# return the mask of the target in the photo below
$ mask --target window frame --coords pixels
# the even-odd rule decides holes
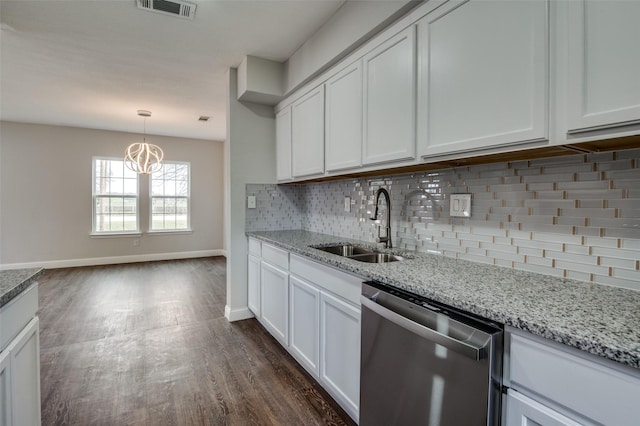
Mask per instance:
[[[168,196],[164,195],[160,196],[153,196],[153,173],[149,174],[149,196],[148,205],[149,203],[148,216],[149,224],[147,234],[163,234],[168,233],[175,234],[192,232],[191,223],[191,172],[191,162],[187,161],[163,161],[162,170],[164,170],[165,165],[169,164],[174,165],[187,165],[187,182],[188,188],[186,196],[176,196],[178,195]],[[186,228],[172,229],[153,229],[153,204],[154,198],[161,199],[187,199],[187,224]]]
[[[125,236],[138,236],[143,235],[140,226],[140,178],[138,174],[136,174],[136,191],[135,195],[130,194],[112,195],[104,195],[96,193],[96,170],[97,162],[102,160],[109,161],[118,161],[123,163],[123,172],[126,168],[126,166],[123,159],[118,157],[98,156],[92,156],[92,180],[91,184],[92,190],[92,227],[90,235],[98,237]],[[135,198],[135,209],[136,226],[135,230],[101,231],[97,230],[97,220],[96,201],[97,197],[106,198],[122,198]]]

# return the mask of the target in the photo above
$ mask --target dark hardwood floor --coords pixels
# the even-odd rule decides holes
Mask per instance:
[[[224,257],[49,270],[39,279],[42,425],[339,425],[354,424],[324,391],[254,319],[230,323],[224,318],[226,266]]]

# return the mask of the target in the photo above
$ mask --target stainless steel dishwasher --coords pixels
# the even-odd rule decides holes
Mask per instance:
[[[442,426],[500,425],[502,351],[503,330],[500,325],[404,291],[375,282],[367,282],[362,285],[361,350],[360,425],[419,425]]]

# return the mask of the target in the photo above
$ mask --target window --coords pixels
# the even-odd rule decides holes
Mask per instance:
[[[126,168],[123,160],[94,157],[93,166],[93,233],[134,233],[139,232],[138,207],[138,174]]]
[[[151,231],[165,231],[190,230],[190,163],[176,162],[173,163],[164,162],[163,167],[158,171],[151,175],[150,193],[151,199]]]

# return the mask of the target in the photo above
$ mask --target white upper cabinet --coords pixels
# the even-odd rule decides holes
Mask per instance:
[[[292,171],[294,177],[324,174],[324,85],[321,85],[294,102],[291,107],[292,149]]]
[[[549,72],[548,31],[548,2],[540,0],[506,1],[452,0],[420,20],[418,24],[418,103],[417,124],[419,155],[426,157],[548,139],[548,78]]]
[[[326,94],[325,117],[325,152],[326,170],[331,171],[357,167],[361,166],[362,150],[362,68],[360,60],[344,69],[327,81],[325,87]]]
[[[288,106],[276,114],[276,176],[278,181],[288,180],[292,178],[292,166],[291,155],[292,149],[291,118],[291,107]]]
[[[364,127],[363,162],[366,165],[398,160],[415,159],[415,95],[416,91],[415,42],[415,27],[411,26],[382,43],[363,57],[364,87],[363,99]]]
[[[640,123],[640,1],[600,0],[577,0],[564,3],[567,8],[566,21],[560,22],[559,31],[566,31],[567,43],[567,71],[564,77],[567,91],[567,132],[571,133],[636,123]]]

